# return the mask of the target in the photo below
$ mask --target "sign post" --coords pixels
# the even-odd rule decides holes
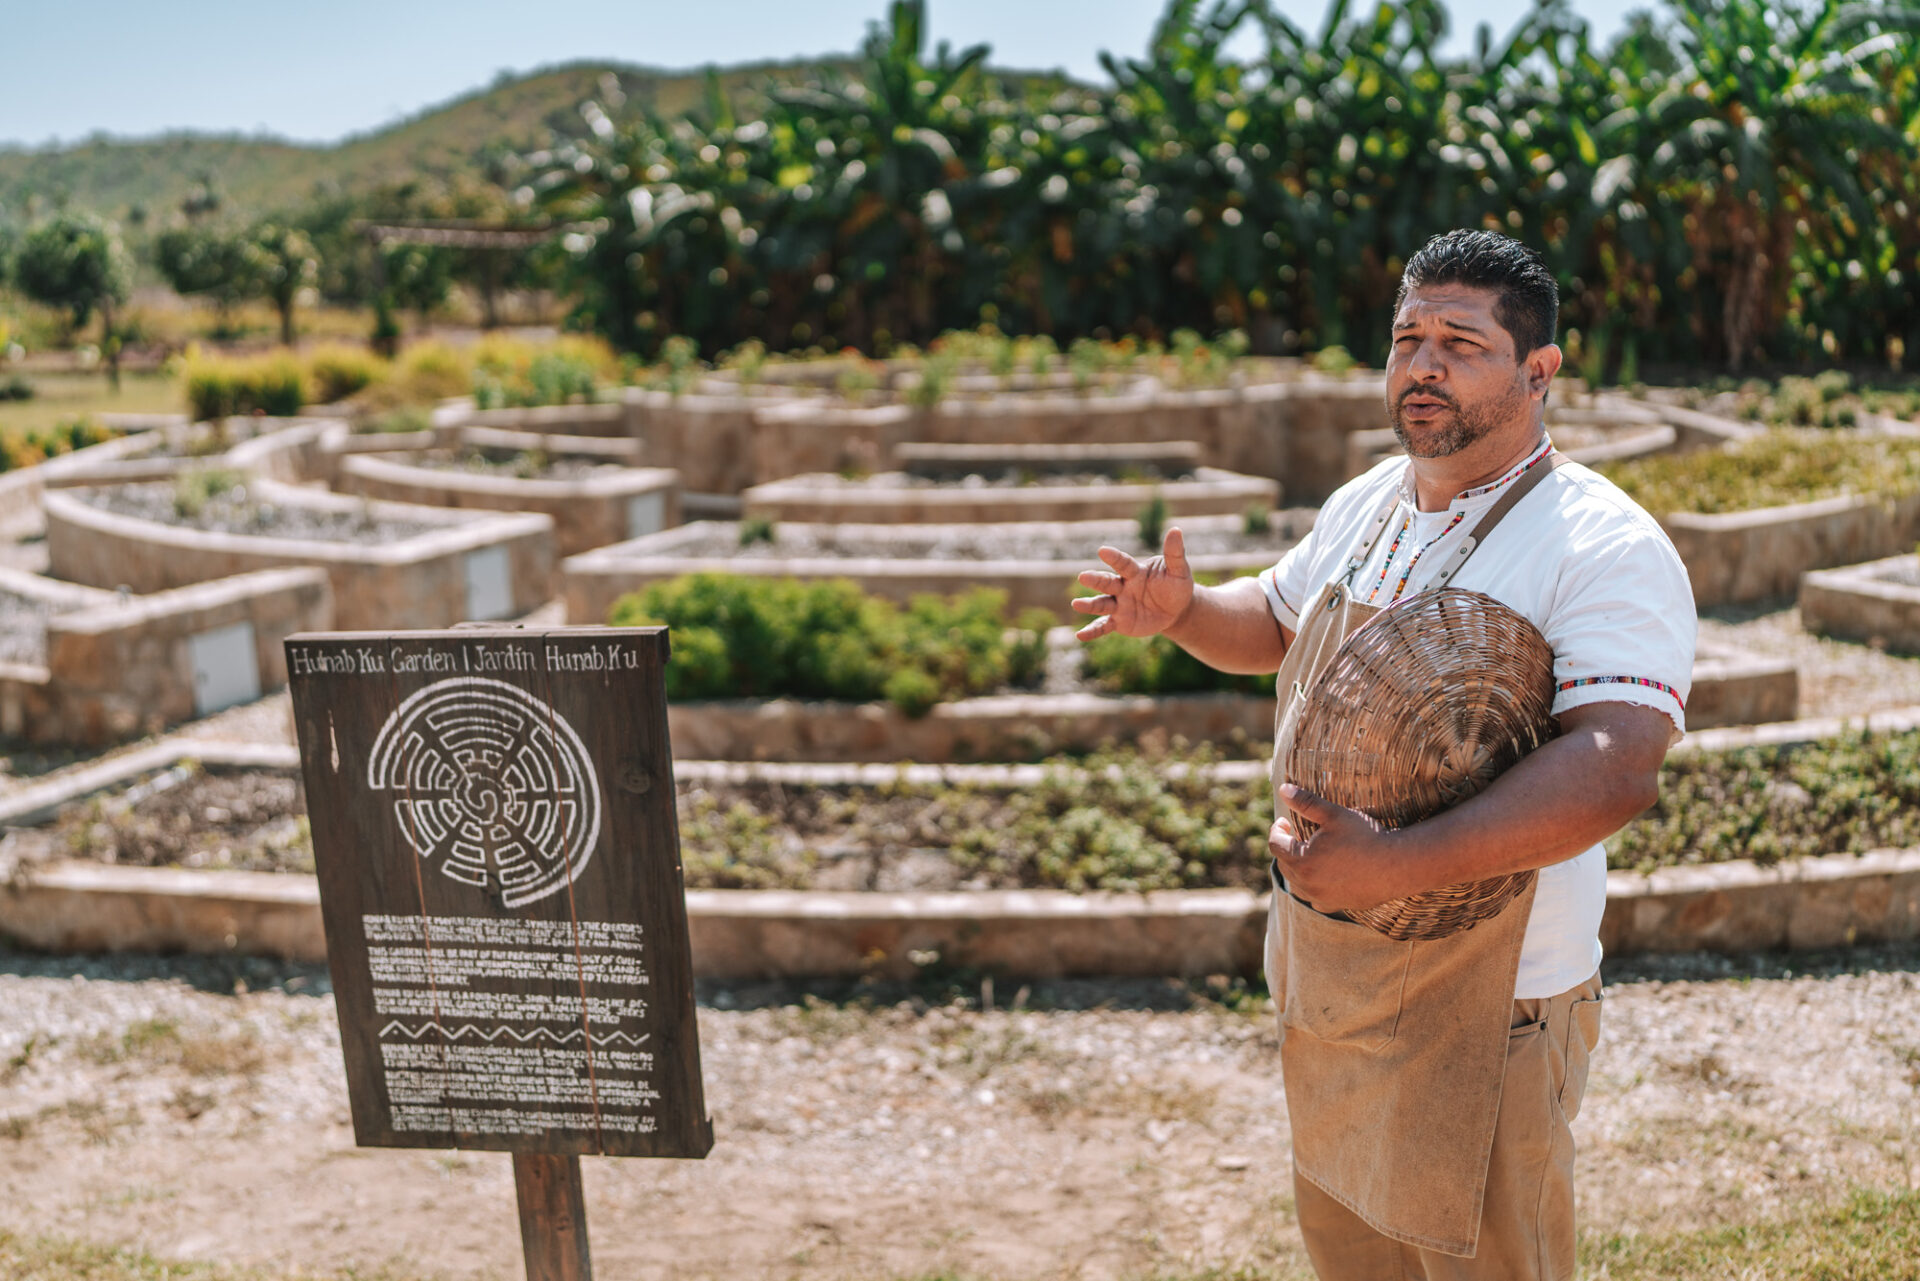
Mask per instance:
[[[507,1150],[513,1157],[528,1281],[584,1281],[591,1276],[578,1156],[703,1157],[713,1145],[700,1076],[691,964],[664,697],[665,630],[574,627],[541,632],[504,629],[294,635],[284,642],[356,1139],[359,1145]]]

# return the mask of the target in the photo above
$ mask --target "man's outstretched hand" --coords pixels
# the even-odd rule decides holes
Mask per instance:
[[[1167,530],[1161,555],[1141,561],[1116,548],[1106,545],[1098,549],[1098,556],[1113,572],[1087,570],[1078,575],[1079,584],[1102,594],[1073,600],[1072,607],[1078,612],[1100,616],[1077,632],[1078,638],[1087,642],[1112,632],[1135,637],[1147,637],[1162,633],[1179,621],[1194,600],[1194,581],[1184,553],[1184,537],[1178,526]]]

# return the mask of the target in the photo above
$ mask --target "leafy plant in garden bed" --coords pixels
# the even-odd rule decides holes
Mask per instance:
[[[617,601],[608,620],[618,626],[665,624],[673,630],[673,653],[666,675],[668,696],[675,699],[786,697],[865,701],[884,697],[911,715],[922,715],[940,701],[1037,683],[1045,663],[1045,632],[1054,620],[1047,611],[1028,611],[1010,630],[1004,621],[1005,593],[983,588],[952,597],[917,595],[905,608],[863,593],[850,581],[811,582],[703,572],[655,584]]]
[[[1775,381],[1759,378],[1737,380],[1726,375],[1680,392],[1679,402],[1683,407],[1708,410],[1738,419],[1778,427],[1850,428],[1862,425],[1865,415],[1882,415],[1898,419],[1920,419],[1920,378],[1886,374],[1858,377],[1844,369],[1832,369],[1810,376],[1784,376]]]
[[[933,852],[951,861],[954,881],[979,887],[1132,890],[1263,886],[1273,799],[1265,776],[1236,781],[1214,778],[1205,768],[1222,757],[1217,748],[1181,749],[1163,756],[1122,749],[1051,762],[1040,783],[1015,789],[969,786],[812,787],[769,784],[686,790],[681,800],[682,836],[691,884],[723,888],[808,888],[829,850]],[[1894,735],[1852,734],[1805,745],[1694,753],[1673,757],[1663,769],[1659,804],[1606,842],[1611,869],[1642,870],[1748,859],[1765,866],[1788,859],[1920,844],[1920,731]]]
[[[1920,733],[1879,735],[1862,732],[1811,744],[1688,754],[1669,759],[1662,772],[1660,802],[1608,844],[1610,867],[1645,870],[1655,867],[1749,859],[1766,866],[1790,858],[1920,844]]]
[[[1920,492],[1920,441],[1816,431],[1780,429],[1721,449],[1678,455],[1660,455],[1604,465],[1599,469],[1642,506],[1654,513],[1678,512],[1715,513],[1761,509],[1847,494],[1888,497]]]

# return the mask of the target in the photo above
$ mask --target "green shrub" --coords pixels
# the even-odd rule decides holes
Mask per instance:
[[[0,385],[0,400],[23,401],[32,399],[36,393],[34,385],[22,375],[14,374]]]
[[[1110,633],[1087,644],[1084,651],[1084,669],[1090,681],[1109,692],[1128,694],[1160,694],[1214,692],[1270,694],[1274,688],[1272,675],[1246,675],[1223,673],[1201,662],[1162,635],[1141,639]]]
[[[1242,511],[1242,531],[1245,535],[1254,536],[1264,535],[1270,531],[1272,511],[1268,504],[1262,501],[1257,501],[1248,504]]]
[[[184,387],[191,418],[199,422],[240,414],[260,413],[280,417],[296,415],[308,400],[305,370],[297,357],[286,351],[253,357],[210,357],[191,350],[183,366]]]
[[[1037,682],[1045,666],[1045,632],[1053,618],[1044,611],[1030,611],[1010,630],[1004,620],[1005,594],[984,588],[948,598],[918,595],[905,608],[863,593],[851,581],[808,582],[710,573],[682,576],[621,598],[609,617],[614,625],[664,624],[672,630],[673,653],[666,674],[668,696],[675,699],[786,697],[863,701],[887,697],[912,714],[922,714],[937,702]]]
[[[318,347],[305,357],[308,381],[315,403],[325,404],[344,399],[361,391],[386,375],[387,363],[367,349],[338,344]]]
[[[762,516],[742,517],[739,525],[738,544],[743,547],[763,542],[770,545],[774,544],[777,539],[776,522],[771,518]]]
[[[1677,511],[1708,513],[1750,510],[1849,494],[1889,497],[1920,492],[1920,441],[1877,437],[1864,439],[1815,430],[1774,430],[1726,449],[1650,457],[1604,465],[1599,469],[1642,506],[1656,515]]]
[[[1317,371],[1332,374],[1344,374],[1358,367],[1358,363],[1345,347],[1336,344],[1322,348],[1314,353],[1309,363]]]

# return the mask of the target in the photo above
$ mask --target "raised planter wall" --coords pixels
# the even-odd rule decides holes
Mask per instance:
[[[566,556],[653,533],[680,523],[679,476],[672,469],[626,468],[619,473],[569,480],[522,479],[512,476],[422,468],[389,456],[358,454],[341,457],[334,486],[342,492],[384,500],[466,510],[542,513],[552,520],[557,555]]]
[[[1793,596],[1805,571],[1859,563],[1911,548],[1920,534],[1920,494],[1894,498],[1847,496],[1753,511],[1721,514],[1669,513],[1659,519],[1687,567],[1697,605],[1708,606]]]
[[[699,493],[738,493],[754,485],[809,473],[883,469],[901,444],[1113,444],[1194,441],[1207,465],[1279,481],[1290,501],[1317,504],[1346,478],[1347,435],[1382,425],[1384,384],[1378,374],[1346,378],[1312,375],[1233,388],[1187,391],[1129,387],[1114,394],[1035,392],[946,401],[927,411],[905,405],[855,406],[818,396],[787,400],[632,389],[625,394],[629,426],[648,464],[680,470],[687,490]]]
[[[387,514],[440,528],[396,543],[368,545],[219,533],[130,518],[94,509],[70,493],[47,493],[45,504],[51,572],[72,581],[148,594],[262,569],[317,566],[326,570],[333,588],[335,625],[346,630],[444,627],[482,615],[499,618],[525,613],[550,598],[555,560],[551,520],[535,513],[472,515],[425,507],[399,507]],[[251,483],[259,497],[279,505],[308,504],[358,512],[365,500],[295,488],[257,479]]]
[[[333,626],[332,597],[326,572],[311,567],[251,573],[55,616],[47,628],[49,702],[46,717],[25,727],[30,741],[99,745],[147,733],[256,697],[287,683],[283,638],[299,631],[326,630]]]
[[[1265,897],[1238,890],[1078,895],[1057,891],[886,893],[694,890],[686,893],[695,973],[703,979],[726,981],[863,977],[912,979],[929,963],[1019,977],[1259,975],[1268,905]],[[1610,872],[1600,936],[1608,956],[1695,951],[1734,953],[1784,949],[1825,949],[1920,938],[1920,850],[1810,858],[1763,869],[1747,861],[1639,874]],[[54,952],[174,951],[266,955],[315,964],[326,958],[316,880],[303,876],[62,863],[0,883],[0,936],[19,946]]]
[[[1887,577],[1897,567],[1911,567],[1917,558],[1909,553],[1836,569],[1812,571],[1801,577],[1798,598],[1802,625],[1821,634],[1863,642],[1899,652],[1920,654],[1920,587]]]
[[[1273,700],[1226,694],[1127,696],[1017,694],[976,698],[937,705],[924,717],[910,718],[889,704],[842,704],[752,700],[670,704],[669,731],[677,755],[703,759],[798,761],[965,761],[1030,758],[1061,752],[1090,751],[1106,743],[1165,745],[1178,736],[1193,744],[1264,743],[1274,732]]]

